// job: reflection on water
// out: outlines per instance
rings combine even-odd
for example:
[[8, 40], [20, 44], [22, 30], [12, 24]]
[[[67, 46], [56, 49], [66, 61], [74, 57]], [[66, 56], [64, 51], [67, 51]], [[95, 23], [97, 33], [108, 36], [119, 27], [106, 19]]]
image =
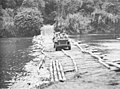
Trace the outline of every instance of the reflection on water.
[[7, 86], [7, 85], [6, 81], [10, 80], [13, 77], [22, 72], [22, 69], [25, 63], [29, 61], [30, 59], [27, 54], [28, 52], [27, 48], [31, 45], [31, 38], [3, 38], [1, 39], [0, 40], [0, 71], [1, 69], [0, 74], [0, 87], [2, 88], [6, 88]]

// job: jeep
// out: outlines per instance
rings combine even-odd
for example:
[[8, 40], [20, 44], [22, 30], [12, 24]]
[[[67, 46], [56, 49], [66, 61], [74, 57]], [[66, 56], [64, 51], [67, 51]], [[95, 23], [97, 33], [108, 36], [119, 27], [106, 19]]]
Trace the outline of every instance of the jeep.
[[69, 40], [68, 39], [68, 38], [65, 33], [58, 33], [56, 34], [55, 34], [54, 38], [53, 36], [54, 47], [56, 51], [58, 51], [62, 49], [66, 49], [71, 50], [71, 45]]

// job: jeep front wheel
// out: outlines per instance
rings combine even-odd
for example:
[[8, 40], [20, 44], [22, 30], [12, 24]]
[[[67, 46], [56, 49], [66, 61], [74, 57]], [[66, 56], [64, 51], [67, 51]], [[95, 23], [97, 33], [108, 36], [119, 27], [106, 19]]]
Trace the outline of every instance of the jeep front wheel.
[[57, 47], [54, 49], [57, 51], [59, 51], [59, 48]]
[[68, 46], [68, 50], [71, 50], [71, 46]]

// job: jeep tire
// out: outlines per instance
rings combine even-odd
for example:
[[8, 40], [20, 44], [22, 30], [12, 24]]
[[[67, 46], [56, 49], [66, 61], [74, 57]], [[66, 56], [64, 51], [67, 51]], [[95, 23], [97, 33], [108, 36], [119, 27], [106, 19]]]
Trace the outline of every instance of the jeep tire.
[[58, 48], [55, 48], [55, 51], [58, 51]]
[[71, 46], [68, 46], [68, 50], [71, 50]]

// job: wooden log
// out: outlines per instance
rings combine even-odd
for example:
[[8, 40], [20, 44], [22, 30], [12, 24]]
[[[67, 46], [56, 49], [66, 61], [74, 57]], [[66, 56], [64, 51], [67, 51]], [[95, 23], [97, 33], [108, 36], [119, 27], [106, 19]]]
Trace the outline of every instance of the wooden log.
[[119, 70], [120, 69], [114, 66], [112, 66], [111, 65], [110, 70], [115, 71]]
[[80, 46], [77, 44], [74, 45], [76, 46], [83, 52], [84, 51], [81, 46]]
[[58, 62], [59, 68], [61, 72], [62, 79], [65, 81], [66, 80], [64, 72], [62, 66], [60, 62]]
[[59, 81], [63, 81], [60, 69], [59, 64], [57, 59], [56, 61], [56, 66], [58, 77]]
[[50, 65], [50, 70], [51, 82], [54, 82], [53, 70], [53, 65], [51, 60]]
[[113, 60], [115, 61], [111, 61], [118, 64], [120, 64], [120, 60]]
[[90, 55], [95, 58], [99, 60], [97, 61], [106, 67], [106, 68], [111, 69], [111, 67], [105, 62], [103, 62], [103, 58], [102, 60], [98, 55], [96, 55], [91, 52], [89, 52]]
[[[89, 51], [86, 51], [81, 48], [83, 47], [81, 47], [77, 44], [73, 44], [75, 45], [84, 53], [88, 53], [89, 54], [93, 57], [99, 60], [97, 61], [106, 67], [111, 70], [117, 70], [117, 68], [120, 68], [120, 65], [115, 63], [109, 62], [103, 62], [103, 59], [102, 59], [98, 56]], [[114, 65], [115, 67], [112, 66], [112, 67], [109, 65]]]
[[105, 67], [109, 69], [114, 69], [107, 64], [108, 63], [103, 62], [103, 60], [98, 56], [89, 51], [84, 51], [82, 48], [83, 47], [80, 47], [77, 43], [76, 46], [80, 49], [82, 50], [80, 51], [82, 51], [89, 54], [93, 57], [99, 60], [98, 61], [98, 62], [105, 66]]
[[51, 59], [53, 59], [42, 50], [41, 53], [47, 57]]
[[38, 67], [39, 69], [40, 70], [45, 62], [45, 61], [44, 57], [40, 62], [38, 66], [40, 67]]
[[99, 60], [102, 60], [99, 56], [92, 53], [92, 52], [88, 53], [93, 57]]
[[111, 67], [107, 64], [101, 60], [99, 60], [97, 61], [106, 67], [106, 68], [111, 69]]
[[118, 68], [120, 68], [120, 65], [116, 63], [110, 62], [106, 62], [106, 63], [114, 66]]
[[[115, 67], [109, 65], [110, 64], [112, 63], [107, 63], [102, 60], [104, 59], [102, 59], [97, 55], [96, 55], [91, 52], [89, 52], [90, 55], [95, 58], [98, 59], [98, 62], [105, 66], [107, 68], [111, 70], [117, 70], [117, 68], [115, 68], [119, 66], [120, 68], [120, 65], [116, 65], [117, 66]], [[113, 65], [116, 66], [114, 65], [116, 64], [111, 64]]]
[[62, 51], [64, 54], [70, 58], [71, 58], [72, 61], [74, 65], [75, 69], [76, 73], [77, 71], [77, 67], [76, 62], [75, 62], [73, 57], [72, 57], [68, 54], [62, 49]]
[[88, 53], [88, 51], [85, 51], [81, 46], [80, 47], [78, 43], [72, 42], [74, 45], [78, 47], [81, 51], [81, 52], [86, 53]]
[[58, 80], [57, 72], [56, 68], [55, 61], [52, 62], [53, 64], [54, 73], [53, 71], [54, 77], [54, 79], [56, 82], [60, 80]]
[[64, 69], [65, 74], [67, 72], [74, 72], [76, 70], [74, 68], [70, 68], [68, 69]]

